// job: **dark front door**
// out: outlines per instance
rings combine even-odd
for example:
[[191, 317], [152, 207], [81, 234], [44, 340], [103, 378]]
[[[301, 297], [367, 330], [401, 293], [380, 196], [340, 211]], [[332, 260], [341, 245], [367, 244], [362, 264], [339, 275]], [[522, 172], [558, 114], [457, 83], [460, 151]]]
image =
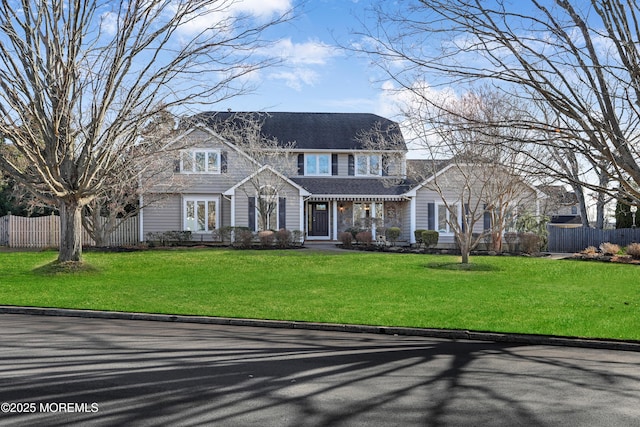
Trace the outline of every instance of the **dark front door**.
[[310, 229], [309, 236], [329, 236], [329, 216], [328, 203], [311, 203]]

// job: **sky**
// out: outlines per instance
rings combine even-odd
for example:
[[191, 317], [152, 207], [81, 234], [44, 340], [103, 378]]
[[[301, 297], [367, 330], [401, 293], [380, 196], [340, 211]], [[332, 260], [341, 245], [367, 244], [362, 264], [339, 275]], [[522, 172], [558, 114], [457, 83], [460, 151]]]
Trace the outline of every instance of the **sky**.
[[269, 8], [276, 12], [289, 5], [298, 6], [296, 18], [292, 22], [282, 25], [271, 31], [270, 36], [276, 41], [270, 49], [271, 53], [283, 61], [282, 65], [262, 70], [254, 77], [257, 87], [253, 93], [227, 100], [216, 106], [219, 110], [248, 111], [324, 112], [349, 112], [372, 113], [391, 118], [397, 113], [382, 88], [381, 76], [369, 59], [341, 49], [338, 44], [347, 44], [356, 37], [351, 32], [358, 29], [370, 0], [309, 0], [300, 6], [297, 0], [244, 0], [246, 7], [252, 2], [260, 6], [260, 13], [268, 13]]

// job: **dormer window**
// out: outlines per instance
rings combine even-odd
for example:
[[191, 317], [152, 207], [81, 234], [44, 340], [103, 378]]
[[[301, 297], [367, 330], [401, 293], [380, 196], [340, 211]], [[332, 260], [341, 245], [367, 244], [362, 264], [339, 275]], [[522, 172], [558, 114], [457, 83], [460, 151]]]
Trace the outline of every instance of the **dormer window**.
[[381, 155], [377, 154], [372, 154], [368, 155], [356, 155], [356, 175], [361, 176], [382, 176], [382, 160]]
[[305, 175], [312, 176], [328, 176], [332, 174], [331, 167], [331, 154], [305, 154]]
[[187, 173], [220, 173], [220, 152], [217, 150], [205, 150], [193, 149], [195, 150], [183, 152], [181, 160], [181, 171]]

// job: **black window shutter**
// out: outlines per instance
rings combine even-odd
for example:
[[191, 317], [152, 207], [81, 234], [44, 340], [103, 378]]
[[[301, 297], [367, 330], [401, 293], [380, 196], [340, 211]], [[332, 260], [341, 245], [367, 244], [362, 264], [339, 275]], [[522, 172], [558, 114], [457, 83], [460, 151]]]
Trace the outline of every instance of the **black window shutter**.
[[491, 229], [491, 215], [490, 211], [486, 210], [486, 204], [485, 206], [485, 210], [483, 218], [483, 222], [484, 224], [483, 226], [485, 231]]
[[298, 154], [298, 160], [297, 158], [298, 168], [298, 175], [302, 176], [303, 174], [304, 176], [304, 154]]
[[337, 154], [333, 154], [331, 155], [332, 169], [332, 176], [337, 176], [338, 174], [338, 156]]
[[181, 172], [181, 167], [180, 163], [181, 163], [179, 159], [175, 159], [177, 160], [174, 160], [174, 172], [178, 173]]
[[468, 204], [463, 204], [463, 217], [461, 223], [462, 228], [462, 232], [466, 232], [467, 230], [468, 217], [469, 213], [469, 208]]
[[435, 203], [429, 203], [427, 204], [428, 224], [428, 229], [430, 230], [434, 230], [435, 228]]
[[389, 156], [387, 155], [382, 155], [382, 176], [388, 176], [389, 170]]
[[227, 152], [228, 151], [222, 151], [220, 157], [220, 169], [221, 173], [227, 173], [228, 169]]
[[281, 229], [285, 229], [286, 227], [286, 198], [280, 196], [279, 201], [278, 211], [279, 221], [278, 228]]
[[252, 231], [256, 231], [256, 198], [254, 197], [248, 197], [248, 226]]
[[355, 174], [355, 161], [354, 156], [350, 154], [348, 157], [348, 175], [350, 176], [354, 176]]

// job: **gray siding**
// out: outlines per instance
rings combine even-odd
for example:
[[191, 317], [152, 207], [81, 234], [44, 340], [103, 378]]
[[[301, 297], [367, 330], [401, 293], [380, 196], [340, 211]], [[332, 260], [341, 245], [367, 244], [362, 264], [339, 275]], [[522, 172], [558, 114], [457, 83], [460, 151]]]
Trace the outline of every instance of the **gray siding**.
[[150, 232], [162, 232], [167, 231], [182, 230], [182, 199], [180, 195], [172, 195], [150, 206], [144, 208], [143, 213], [143, 235], [146, 240], [146, 234]]
[[[303, 230], [300, 215], [300, 196], [297, 188], [289, 184], [285, 184], [284, 187], [278, 189], [278, 196], [286, 198], [286, 228], [290, 230]], [[254, 196], [255, 190], [250, 183], [247, 183], [237, 189], [235, 195], [235, 226], [246, 227], [249, 221], [248, 212], [248, 196]]]

